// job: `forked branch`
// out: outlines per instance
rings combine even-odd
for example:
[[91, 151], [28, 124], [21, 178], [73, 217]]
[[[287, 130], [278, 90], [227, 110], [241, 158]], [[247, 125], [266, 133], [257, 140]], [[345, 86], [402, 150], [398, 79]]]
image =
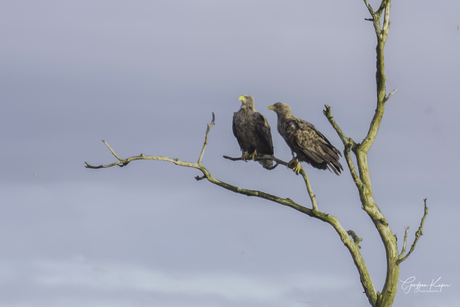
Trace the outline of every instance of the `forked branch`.
[[428, 213], [427, 200], [425, 197], [424, 202], [424, 214], [421, 220], [420, 225], [418, 229], [415, 234], [415, 238], [413, 243], [408, 253], [404, 256], [403, 256], [405, 252], [406, 248], [407, 236], [409, 228], [410, 227], [405, 227], [405, 233], [402, 251], [401, 252], [397, 261], [397, 264], [399, 264], [408, 258], [410, 254], [414, 251], [416, 245], [419, 239], [423, 234], [423, 228], [426, 217]]

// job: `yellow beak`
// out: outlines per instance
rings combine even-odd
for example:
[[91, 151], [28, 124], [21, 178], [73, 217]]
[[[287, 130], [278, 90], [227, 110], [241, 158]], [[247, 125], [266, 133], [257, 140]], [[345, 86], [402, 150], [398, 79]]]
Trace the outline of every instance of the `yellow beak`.
[[275, 106], [273, 105], [271, 105], [267, 108], [270, 110], [275, 110]]
[[245, 102], [246, 100], [244, 96], [240, 96], [239, 99], [241, 101]]

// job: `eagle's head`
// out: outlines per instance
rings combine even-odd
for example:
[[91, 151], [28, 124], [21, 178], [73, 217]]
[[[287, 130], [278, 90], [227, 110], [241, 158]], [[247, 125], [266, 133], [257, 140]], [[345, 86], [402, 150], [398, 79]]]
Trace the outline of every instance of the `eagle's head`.
[[290, 106], [286, 104], [281, 102], [278, 102], [274, 104], [269, 106], [268, 109], [271, 110], [275, 111], [277, 114], [277, 115], [287, 117], [292, 115], [291, 112]]
[[252, 96], [248, 95], [243, 95], [239, 97], [239, 100], [242, 101], [242, 108], [248, 108], [253, 110], [254, 111], [255, 111], [254, 102], [254, 100]]

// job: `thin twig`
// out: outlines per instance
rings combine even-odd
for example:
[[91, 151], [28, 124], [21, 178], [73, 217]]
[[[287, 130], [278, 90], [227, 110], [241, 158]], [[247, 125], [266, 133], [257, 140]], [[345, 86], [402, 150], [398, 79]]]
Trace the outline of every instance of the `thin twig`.
[[325, 110], [323, 110], [324, 115], [325, 115], [330, 123], [336, 131], [338, 135], [342, 141], [345, 147], [344, 152], [344, 156], [348, 165], [350, 172], [355, 183], [359, 189], [362, 185], [362, 182], [358, 175], [351, 156], [350, 152], [356, 148], [356, 144], [353, 139], [346, 136], [341, 129], [334, 119], [332, 115], [330, 106], [325, 105]]
[[[427, 216], [428, 212], [428, 208], [426, 203], [427, 199], [425, 197], [424, 202], [424, 214], [421, 220], [420, 225], [418, 229], [415, 234], [415, 238], [413, 243], [408, 253], [403, 257], [402, 253], [399, 257], [399, 258], [396, 263], [399, 264], [408, 258], [408, 257], [414, 250], [417, 243], [419, 239], [423, 234], [423, 228], [426, 216]], [[407, 230], [406, 233], [407, 235]]]
[[392, 95], [398, 91], [398, 89], [394, 89], [386, 98], [385, 96], [384, 102], [388, 101]]
[[109, 145], [105, 140], [102, 140], [104, 144], [108, 147], [112, 154], [120, 161], [122, 160], [112, 149]]
[[131, 161], [140, 160], [157, 160], [171, 162], [177, 165], [189, 167], [195, 167], [196, 163], [185, 162], [179, 161], [179, 160], [175, 158], [171, 158], [160, 156], [149, 156], [141, 154], [141, 155], [137, 156], [133, 156], [125, 159], [121, 159], [120, 161], [109, 164], [103, 165], [95, 165], [97, 166], [92, 165], [87, 162], [85, 162], [85, 167], [87, 168], [94, 169], [107, 168], [115, 166], [124, 166], [131, 162]]
[[364, 0], [364, 2], [368, 9], [371, 15], [374, 16], [375, 13], [372, 7], [368, 2], [367, 0]]
[[400, 254], [400, 256], [404, 254], [406, 250], [407, 239], [409, 227], [405, 227], [405, 233], [404, 237], [402, 250]]
[[338, 135], [344, 144], [344, 145], [347, 143], [348, 139], [333, 118], [332, 114], [331, 113], [331, 109], [329, 105], [325, 105], [325, 110], [323, 110], [323, 114], [326, 116], [330, 123], [336, 131]]
[[209, 132], [211, 128], [211, 127], [215, 125], [215, 115], [213, 111], [212, 113], [212, 120], [210, 124], [207, 124], [207, 129], [206, 131], [204, 144], [198, 160], [198, 164], [201, 165], [201, 163], [207, 144]]

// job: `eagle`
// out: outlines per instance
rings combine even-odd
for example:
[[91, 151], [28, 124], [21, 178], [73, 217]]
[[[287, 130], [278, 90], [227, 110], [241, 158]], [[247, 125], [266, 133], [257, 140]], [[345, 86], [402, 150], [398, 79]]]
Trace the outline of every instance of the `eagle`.
[[[238, 112], [235, 112], [233, 116], [233, 132], [243, 153], [241, 158], [245, 161], [249, 158], [254, 160], [257, 155], [273, 155], [274, 151], [270, 125], [264, 116], [255, 110], [253, 97], [248, 95], [239, 96], [239, 99], [242, 103], [241, 107]], [[273, 160], [260, 160], [259, 162], [265, 169], [273, 169]]]
[[[339, 176], [343, 168], [339, 161], [341, 155], [340, 151], [333, 146], [325, 136], [310, 123], [292, 115], [290, 106], [282, 102], [278, 102], [268, 108], [276, 112], [278, 119], [277, 129], [292, 151], [293, 159], [288, 163], [289, 167], [295, 163], [293, 170], [298, 174], [302, 168], [300, 162], [306, 162], [315, 168], [324, 170], [327, 169], [331, 170]], [[294, 158], [294, 152], [296, 155]]]

